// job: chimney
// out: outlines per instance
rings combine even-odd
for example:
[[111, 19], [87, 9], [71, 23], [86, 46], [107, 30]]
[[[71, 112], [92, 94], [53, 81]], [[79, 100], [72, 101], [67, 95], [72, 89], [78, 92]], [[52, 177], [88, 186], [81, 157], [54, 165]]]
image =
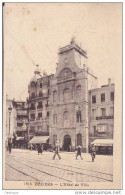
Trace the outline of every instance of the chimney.
[[108, 78], [108, 85], [111, 86], [111, 78]]

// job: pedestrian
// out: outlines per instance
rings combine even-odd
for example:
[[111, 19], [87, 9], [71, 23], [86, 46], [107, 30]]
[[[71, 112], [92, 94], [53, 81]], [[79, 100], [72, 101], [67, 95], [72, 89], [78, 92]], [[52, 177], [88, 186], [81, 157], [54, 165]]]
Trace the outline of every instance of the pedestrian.
[[81, 146], [79, 145], [77, 149], [76, 158], [76, 160], [78, 160], [77, 157], [80, 156], [82, 161], [83, 159], [81, 155]]
[[43, 149], [42, 144], [38, 144], [38, 156], [40, 152], [42, 155]]
[[59, 154], [59, 145], [56, 143], [54, 154], [53, 159], [54, 161], [56, 154], [58, 157], [60, 161], [61, 158]]
[[9, 153], [11, 153], [12, 145], [11, 137], [10, 139], [9, 137], [8, 144]]
[[96, 154], [96, 148], [93, 144], [92, 146], [91, 151], [92, 162], [94, 162], [94, 161]]

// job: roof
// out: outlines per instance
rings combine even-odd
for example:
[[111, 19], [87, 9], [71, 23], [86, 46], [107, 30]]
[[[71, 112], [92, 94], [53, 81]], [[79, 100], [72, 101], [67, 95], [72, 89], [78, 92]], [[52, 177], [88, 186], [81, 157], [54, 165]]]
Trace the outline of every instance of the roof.
[[38, 144], [39, 143], [46, 143], [49, 138], [49, 136], [35, 136], [30, 140], [30, 144], [31, 143], [37, 144], [36, 143]]
[[96, 139], [90, 144], [94, 144], [94, 146], [113, 146], [113, 139]]
[[99, 92], [104, 91], [109, 89], [109, 88], [113, 89], [112, 93], [113, 91], [114, 93], [114, 88], [115, 84], [113, 83], [110, 85], [106, 84], [108, 85], [104, 85], [98, 88], [90, 89], [89, 92], [92, 92], [101, 91]]

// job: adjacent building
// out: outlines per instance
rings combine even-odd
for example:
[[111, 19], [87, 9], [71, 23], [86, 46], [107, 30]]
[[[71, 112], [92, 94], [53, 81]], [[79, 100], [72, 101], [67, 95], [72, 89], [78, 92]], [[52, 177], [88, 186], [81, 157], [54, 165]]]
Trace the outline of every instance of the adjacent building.
[[[114, 127], [114, 93], [115, 87], [114, 83], [111, 83], [111, 79], [108, 79], [108, 84], [106, 85], [101, 86], [101, 88], [97, 88], [95, 89], [89, 90], [89, 145], [96, 139], [107, 139], [111, 140], [113, 139]], [[100, 147], [101, 145], [101, 140], [99, 145]], [[108, 143], [109, 146], [113, 144]], [[105, 144], [106, 146], [106, 143]]]
[[14, 135], [15, 135], [14, 143], [13, 143], [15, 147], [21, 148], [22, 147], [24, 148], [26, 145], [28, 140], [27, 135], [27, 126], [26, 126], [28, 118], [27, 109], [27, 105], [25, 101], [17, 101], [13, 100], [13, 108], [14, 108], [16, 112], [16, 116], [15, 118], [16, 122], [15, 131]]
[[25, 101], [19, 101], [8, 99], [8, 95], [6, 98], [6, 138], [10, 138], [8, 137], [14, 138], [13, 141], [14, 148], [15, 147], [24, 147], [24, 146], [27, 142], [27, 129], [26, 124], [28, 119], [27, 110], [27, 105]]

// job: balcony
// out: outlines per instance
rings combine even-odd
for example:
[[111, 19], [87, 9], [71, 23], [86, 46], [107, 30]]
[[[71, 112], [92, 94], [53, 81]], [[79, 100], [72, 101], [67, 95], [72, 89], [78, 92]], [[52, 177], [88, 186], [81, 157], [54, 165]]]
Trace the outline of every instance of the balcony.
[[112, 115], [108, 116], [102, 116], [96, 117], [96, 120], [102, 120], [113, 119], [115, 117]]
[[19, 111], [18, 109], [17, 114], [18, 115], [27, 115], [27, 111], [25, 110], [21, 110]]
[[32, 96], [28, 98], [30, 99], [28, 100], [35, 100], [36, 96]]
[[42, 117], [37, 117], [36, 119], [37, 121], [41, 121], [42, 119]]
[[43, 106], [37, 106], [37, 109], [43, 109]]
[[22, 123], [23, 125], [23, 119], [21, 119], [17, 118], [17, 123]]
[[35, 118], [30, 118], [30, 121], [35, 121]]

